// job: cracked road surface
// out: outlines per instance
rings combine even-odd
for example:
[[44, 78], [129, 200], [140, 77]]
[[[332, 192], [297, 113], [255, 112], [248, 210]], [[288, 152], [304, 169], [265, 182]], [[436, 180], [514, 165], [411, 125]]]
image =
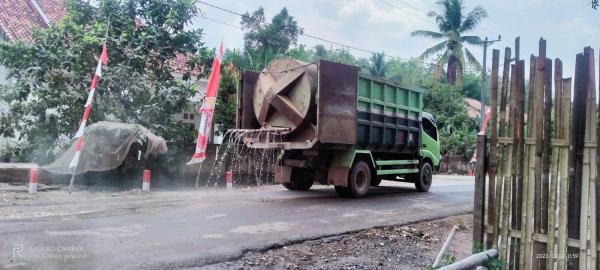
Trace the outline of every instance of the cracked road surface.
[[383, 181], [381, 187], [371, 189], [369, 197], [361, 199], [338, 198], [332, 187], [315, 186], [308, 192], [287, 191], [278, 185], [236, 189], [228, 191], [219, 189], [181, 191], [158, 191], [148, 194], [137, 192], [123, 192], [115, 194], [97, 194], [81, 192], [71, 197], [64, 191], [51, 191], [31, 197], [27, 194], [15, 199], [0, 198], [0, 268], [29, 269], [135, 269], [194, 268], [237, 258], [248, 250], [260, 250], [309, 239], [313, 239], [373, 227], [406, 223], [472, 212], [473, 200], [473, 178], [458, 176], [434, 176], [433, 185], [429, 193], [417, 193], [412, 184]]

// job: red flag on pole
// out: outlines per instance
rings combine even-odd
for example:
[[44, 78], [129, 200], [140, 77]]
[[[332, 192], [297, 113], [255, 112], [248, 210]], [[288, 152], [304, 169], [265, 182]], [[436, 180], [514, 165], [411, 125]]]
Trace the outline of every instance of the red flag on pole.
[[74, 138], [77, 138], [76, 152], [69, 166], [69, 168], [75, 172], [78, 165], [80, 157], [81, 149], [84, 143], [83, 137], [87, 122], [91, 109], [94, 96], [98, 80], [99, 80], [102, 75], [102, 65], [106, 65], [108, 60], [107, 49], [106, 43], [104, 44], [102, 50], [97, 66], [95, 73], [93, 77], [89, 93], [88, 94], [87, 100], [84, 106], [84, 113], [81, 119], [79, 128], [76, 133]]
[[223, 45], [221, 42], [217, 55], [213, 61], [212, 66], [211, 74], [210, 74], [206, 90], [206, 94], [202, 105], [199, 112], [201, 114], [198, 132], [196, 148], [195, 152], [192, 158], [186, 165], [190, 165], [202, 162], [206, 157], [206, 150], [210, 128], [211, 128], [213, 113], [214, 111], [220, 75], [220, 68], [223, 55]]
[[[488, 109], [485, 112], [485, 119], [480, 131], [479, 134], [485, 134], [487, 127], [488, 122], [489, 120], [490, 112], [490, 108], [486, 108]], [[468, 162], [475, 162], [477, 157], [476, 156], [476, 152], [475, 152], [472, 157], [470, 161]]]

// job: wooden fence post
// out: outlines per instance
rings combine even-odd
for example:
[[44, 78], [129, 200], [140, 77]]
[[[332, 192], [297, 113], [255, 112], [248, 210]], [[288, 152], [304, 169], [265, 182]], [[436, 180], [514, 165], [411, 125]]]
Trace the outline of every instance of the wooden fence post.
[[[503, 74], [501, 85], [500, 102], [500, 111], [498, 119], [498, 137], [503, 138], [507, 136], [506, 120], [509, 88], [511, 59], [511, 49], [507, 47], [505, 48]], [[495, 218], [494, 235], [498, 236], [500, 233], [502, 196], [502, 187], [506, 162], [506, 158], [504, 149], [506, 145], [502, 144], [495, 150], [499, 159], [496, 165], [497, 179], [495, 186], [494, 203], [495, 201]], [[497, 239], [494, 247], [497, 247]]]
[[535, 156], [533, 143], [535, 131], [536, 122], [534, 118], [533, 107], [535, 89], [534, 91], [536, 67], [537, 60], [535, 56], [531, 55], [530, 60], [530, 68], [529, 91], [528, 106], [527, 133], [525, 143], [525, 153], [522, 198], [522, 243], [523, 243], [520, 254], [519, 263], [519, 269], [531, 269], [531, 232], [533, 213], [533, 174], [531, 173], [535, 168], [533, 160]]
[[[596, 261], [600, 257], [600, 250], [598, 250], [598, 245], [600, 245], [597, 238], [600, 233], [600, 216], [598, 213], [600, 210], [600, 199], [598, 199], [598, 194], [600, 194], [600, 179], [598, 179], [600, 176], [600, 108], [597, 114], [597, 119], [599, 122], [597, 123], [596, 144], [597, 142], [596, 159], [596, 179], [594, 179], [596, 182], [594, 200], [595, 198], [595, 205], [591, 206], [594, 207], [595, 223], [592, 229], [595, 227], [596, 229], [595, 242], [594, 244], [597, 251], [596, 256]], [[600, 270], [600, 262], [596, 262], [596, 270]], [[599, 58], [599, 66], [598, 70], [600, 75], [600, 55]], [[600, 91], [600, 78], [598, 88]], [[594, 216], [591, 217], [594, 218]]]
[[[569, 196], [568, 194], [569, 178], [569, 146], [571, 141], [570, 126], [572, 118], [571, 117], [571, 89], [572, 78], [562, 79], [561, 85], [562, 91], [560, 98], [560, 121], [561, 125], [559, 134], [562, 142], [564, 142], [566, 146], [561, 147], [559, 165], [559, 175], [560, 179], [559, 188], [560, 189], [559, 198], [558, 238], [557, 259], [557, 268], [563, 270], [564, 270], [566, 265], [567, 243], [568, 200]], [[557, 63], [561, 60], [557, 59]]]
[[[523, 180], [524, 156], [524, 143], [525, 139], [524, 126], [524, 115], [525, 75], [525, 60], [518, 60], [515, 65], [516, 69], [515, 74], [515, 88], [512, 92], [514, 96], [515, 112], [513, 139], [513, 153], [512, 200], [513, 210], [511, 214], [511, 228], [517, 230], [521, 231], [521, 217]], [[522, 243], [521, 239], [513, 238], [511, 240], [509, 260], [512, 269], [518, 269], [519, 263], [518, 248]]]
[[[500, 51], [494, 48], [492, 59], [492, 65], [491, 84], [492, 88], [491, 95], [491, 103], [489, 125], [490, 123], [490, 143], [489, 166], [488, 196], [487, 217], [487, 224], [493, 226], [496, 220], [495, 213], [495, 197], [500, 192], [495, 190], [495, 186], [497, 166], [497, 151], [498, 137], [496, 133], [497, 119], [497, 111], [498, 83], [498, 79], [499, 57]], [[497, 230], [493, 230], [486, 238], [486, 248], [489, 249], [495, 247], [498, 240]]]
[[[587, 74], [586, 65], [586, 60], [583, 53], [579, 53], [576, 57], [574, 96], [572, 116], [571, 143], [572, 146], [569, 155], [569, 172], [568, 205], [568, 220], [567, 224], [568, 234], [568, 238], [579, 240], [580, 236], [581, 197], [582, 193], [583, 161], [585, 130], [586, 109], [587, 89], [585, 77]], [[577, 258], [570, 257], [567, 261], [567, 269], [579, 269], [579, 264]], [[578, 248], [568, 247], [567, 250], [569, 256], [579, 256], [579, 252]]]
[[486, 164], [487, 142], [485, 133], [477, 135], [477, 139], [476, 154], [477, 158], [475, 172], [475, 181], [473, 219], [473, 246], [475, 250], [483, 247], [485, 203], [485, 181], [487, 168]]
[[[588, 228], [595, 228], [595, 209], [591, 207], [595, 205], [596, 177], [596, 148], [592, 144], [596, 138], [597, 124], [597, 111], [595, 81], [595, 69], [594, 50], [590, 47], [584, 48], [584, 56], [586, 59], [587, 72], [586, 76], [587, 96], [587, 116], [585, 124], [584, 168], [583, 175], [581, 203], [580, 241], [580, 269], [589, 267], [586, 259], [588, 248], [590, 252], [589, 265], [596, 265], [596, 229], [588, 230]], [[591, 216], [587, 216], [589, 211]]]

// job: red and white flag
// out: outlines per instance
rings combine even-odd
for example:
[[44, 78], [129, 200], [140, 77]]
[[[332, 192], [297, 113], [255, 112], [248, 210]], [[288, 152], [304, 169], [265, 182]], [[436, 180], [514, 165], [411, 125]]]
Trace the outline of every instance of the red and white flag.
[[76, 149], [75, 155], [70, 163], [69, 168], [75, 171], [79, 163], [81, 153], [81, 149], [83, 145], [84, 141], [83, 135], [86, 127], [87, 121], [89, 117], [95, 92], [98, 81], [102, 75], [102, 65], [106, 65], [108, 61], [107, 48], [106, 44], [104, 44], [102, 50], [91, 85], [87, 100], [84, 106], [85, 110], [78, 129], [76, 133], [74, 138], [78, 139], [77, 140]]
[[199, 112], [201, 114], [198, 132], [196, 148], [195, 152], [192, 158], [186, 165], [190, 165], [203, 162], [206, 157], [206, 150], [209, 134], [208, 134], [212, 124], [212, 119], [215, 106], [220, 74], [220, 68], [223, 56], [223, 45], [222, 42], [216, 56], [213, 61], [212, 66], [211, 74], [210, 74], [206, 90], [206, 94], [202, 105]]
[[[487, 128], [488, 120], [489, 122], [490, 110], [492, 108], [487, 108], [485, 112], [485, 119], [482, 126], [480, 132], [477, 134], [485, 134]], [[470, 161], [468, 162], [476, 162], [477, 157], [475, 151]]]

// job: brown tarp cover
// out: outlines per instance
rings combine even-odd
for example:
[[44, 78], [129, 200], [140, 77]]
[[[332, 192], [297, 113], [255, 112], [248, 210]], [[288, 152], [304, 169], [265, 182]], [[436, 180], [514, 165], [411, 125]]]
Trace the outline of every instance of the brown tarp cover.
[[[142, 156], [145, 160], [149, 155], [160, 155], [167, 152], [166, 142], [162, 137], [155, 135], [146, 128], [140, 125], [114, 122], [101, 121], [86, 128], [84, 135], [84, 144], [82, 148], [79, 163], [74, 173], [79, 174], [91, 171], [105, 171], [113, 169], [122, 164], [126, 157], [132, 144], [136, 141], [146, 146], [145, 151]], [[76, 139], [65, 153], [64, 153], [52, 163], [41, 168], [52, 173], [61, 174], [72, 174], [73, 170], [69, 168], [72, 159], [76, 151]]]

